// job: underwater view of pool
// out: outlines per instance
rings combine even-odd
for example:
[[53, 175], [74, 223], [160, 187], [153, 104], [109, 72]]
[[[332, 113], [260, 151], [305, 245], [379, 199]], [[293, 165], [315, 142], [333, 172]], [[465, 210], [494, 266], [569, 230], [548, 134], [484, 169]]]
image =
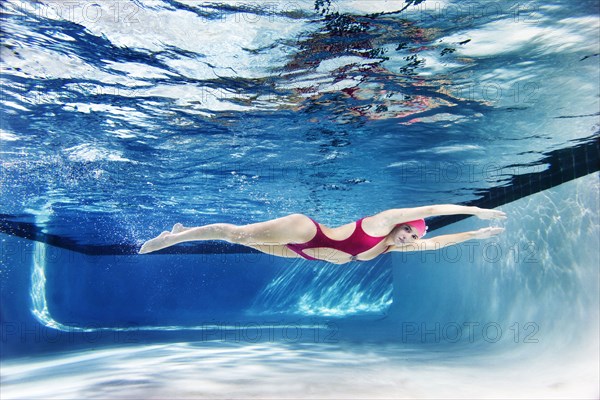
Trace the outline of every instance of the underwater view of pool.
[[[599, 1], [294, 1], [117, 0], [113, 2], [8, 0], [1, 3], [0, 198], [0, 391], [1, 399], [162, 398], [599, 398], [599, 369], [600, 235], [600, 58]], [[504, 233], [486, 240], [471, 240], [433, 251], [388, 253], [369, 261], [340, 264], [274, 256], [222, 241], [197, 241], [138, 255], [141, 244], [178, 223], [191, 227], [215, 223], [250, 224], [301, 212], [332, 228], [388, 209], [457, 203], [505, 211], [507, 220], [482, 220], [466, 216], [432, 217], [426, 238], [489, 227], [504, 227]]]

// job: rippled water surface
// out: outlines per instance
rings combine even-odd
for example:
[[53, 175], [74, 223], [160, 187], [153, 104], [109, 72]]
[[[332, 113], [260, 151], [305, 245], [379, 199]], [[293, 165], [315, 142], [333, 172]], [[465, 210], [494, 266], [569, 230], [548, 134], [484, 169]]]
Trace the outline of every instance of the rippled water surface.
[[194, 224], [217, 221], [252, 222], [303, 211], [333, 226], [390, 207], [474, 200], [479, 190], [506, 182], [512, 175], [543, 170], [542, 153], [592, 137], [597, 130], [598, 96], [598, 2], [401, 2], [352, 1], [242, 2], [158, 1], [106, 2], [8, 1], [2, 3], [2, 199], [2, 213], [18, 221], [35, 222], [47, 232], [85, 244], [138, 244], [148, 230], [164, 230], [166, 220]]

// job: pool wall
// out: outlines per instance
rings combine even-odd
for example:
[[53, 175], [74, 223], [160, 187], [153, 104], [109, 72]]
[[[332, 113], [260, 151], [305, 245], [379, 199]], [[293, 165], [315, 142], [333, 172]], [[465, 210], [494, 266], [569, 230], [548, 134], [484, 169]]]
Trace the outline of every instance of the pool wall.
[[[505, 227], [505, 232], [496, 238], [484, 241], [472, 241], [442, 249], [436, 252], [394, 253], [394, 301], [389, 312], [399, 338], [410, 342], [434, 342], [447, 343], [477, 341], [495, 346], [525, 344], [541, 347], [552, 347], [553, 351], [579, 346], [595, 349], [597, 358], [599, 323], [599, 219], [599, 195], [598, 172], [507, 204], [498, 208], [507, 213], [508, 219], [503, 222], [490, 224]], [[435, 231], [435, 235], [472, 230], [490, 225], [487, 221], [470, 218]]]
[[[599, 255], [598, 174], [595, 173], [500, 207], [510, 216], [506, 222], [491, 222], [507, 229], [500, 237], [484, 241], [472, 241], [433, 252], [396, 253], [377, 262], [339, 266], [251, 254], [206, 255], [90, 256], [7, 235], [1, 234], [2, 303], [0, 307], [2, 357], [14, 357], [43, 352], [112, 345], [129, 345], [142, 342], [190, 340], [278, 340], [290, 342], [302, 338], [321, 341], [358, 340], [444, 346], [483, 346], [487, 349], [532, 348], [566, 352], [574, 348], [598, 350]], [[435, 231], [435, 235], [477, 229], [491, 224], [471, 217]], [[245, 334], [230, 333], [241, 328]]]

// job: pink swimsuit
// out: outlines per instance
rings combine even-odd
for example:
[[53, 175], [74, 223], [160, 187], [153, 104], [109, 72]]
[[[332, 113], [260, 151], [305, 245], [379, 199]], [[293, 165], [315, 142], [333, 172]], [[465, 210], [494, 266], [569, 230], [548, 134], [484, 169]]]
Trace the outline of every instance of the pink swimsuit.
[[329, 248], [341, 251], [353, 255], [352, 259], [355, 260], [357, 255], [369, 250], [374, 247], [386, 238], [386, 236], [376, 237], [368, 235], [362, 228], [362, 222], [364, 218], [356, 221], [356, 226], [354, 231], [351, 236], [344, 240], [334, 240], [325, 235], [317, 222], [311, 219], [317, 227], [317, 231], [314, 237], [308, 242], [300, 244], [288, 244], [287, 247], [307, 260], [319, 260], [304, 253], [304, 249], [319, 248]]

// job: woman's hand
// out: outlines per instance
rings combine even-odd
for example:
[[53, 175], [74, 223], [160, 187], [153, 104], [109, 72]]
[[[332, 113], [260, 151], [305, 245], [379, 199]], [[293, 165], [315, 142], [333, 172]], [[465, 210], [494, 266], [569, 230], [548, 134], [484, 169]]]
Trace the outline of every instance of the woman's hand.
[[486, 227], [488, 228], [483, 228], [472, 232], [473, 238], [474, 239], [486, 239], [499, 234], [503, 232], [505, 228], [495, 227]]
[[486, 220], [491, 219], [506, 219], [506, 215], [504, 212], [497, 210], [489, 209], [485, 209], [479, 208], [477, 207], [473, 215], [477, 216], [478, 218]]

